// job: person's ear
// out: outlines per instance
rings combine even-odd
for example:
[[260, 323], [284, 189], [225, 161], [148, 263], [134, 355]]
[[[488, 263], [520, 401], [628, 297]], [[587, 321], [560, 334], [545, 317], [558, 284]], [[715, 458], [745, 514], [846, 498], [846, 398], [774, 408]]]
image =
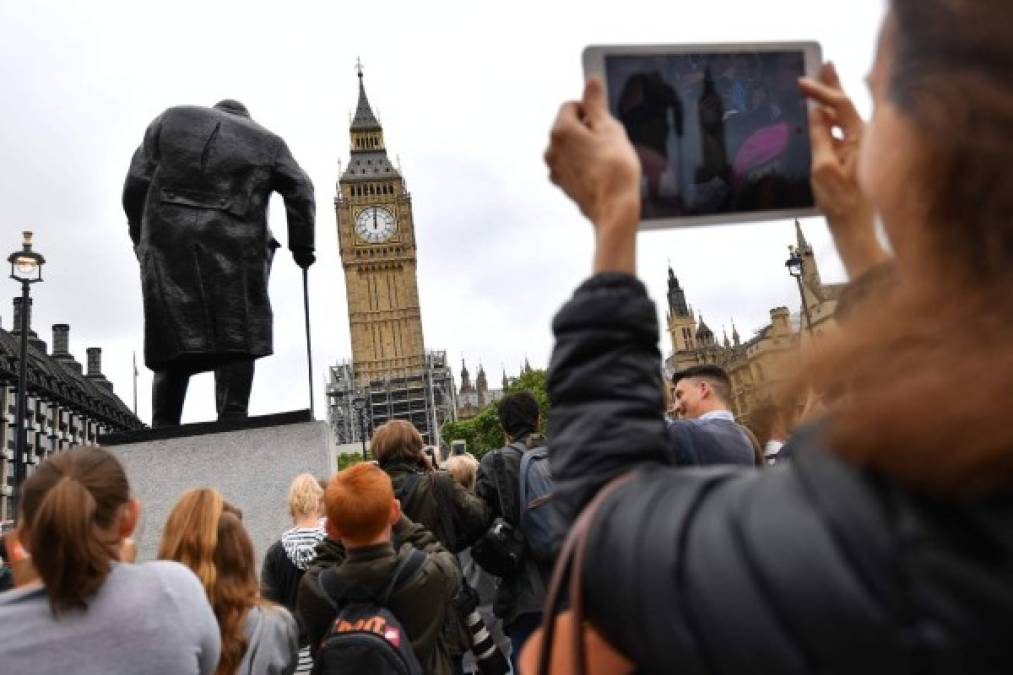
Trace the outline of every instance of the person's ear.
[[327, 518], [324, 525], [327, 536], [333, 540], [341, 540], [341, 534], [329, 518]]
[[128, 500], [122, 507], [117, 534], [120, 538], [126, 538], [131, 536], [135, 531], [140, 518], [141, 510], [141, 502], [135, 497]]
[[712, 392], [710, 385], [705, 381], [701, 380], [699, 383], [700, 391], [700, 395], [701, 399], [710, 399]]
[[398, 499], [394, 499], [391, 505], [389, 523], [392, 527], [400, 520], [402, 512], [400, 503]]

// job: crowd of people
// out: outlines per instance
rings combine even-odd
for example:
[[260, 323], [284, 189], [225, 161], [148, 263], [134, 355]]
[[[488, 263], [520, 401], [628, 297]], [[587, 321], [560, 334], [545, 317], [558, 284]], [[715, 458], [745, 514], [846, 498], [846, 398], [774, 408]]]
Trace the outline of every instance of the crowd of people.
[[[481, 457], [430, 455], [412, 424], [393, 420], [376, 429], [371, 445], [375, 461], [359, 463], [321, 481], [307, 473], [294, 478], [288, 499], [292, 525], [265, 553], [260, 574], [241, 512], [214, 489], [194, 488], [180, 497], [164, 525], [156, 562], [136, 563], [131, 537], [142, 510], [115, 455], [96, 447], [64, 452], [47, 459], [22, 487], [17, 529], [4, 543], [15, 587], [0, 594], [0, 668], [3, 672], [200, 674], [339, 673], [475, 673], [1004, 672], [1013, 607], [1013, 431], [1008, 421], [1013, 353], [1013, 174], [1007, 167], [1013, 130], [1012, 5], [999, 1], [891, 0], [869, 82], [875, 109], [869, 125], [860, 118], [830, 63], [799, 85], [811, 100], [812, 186], [852, 281], [842, 300], [847, 316], [748, 429], [730, 413], [728, 374], [707, 364], [662, 380], [656, 310], [635, 273], [641, 166], [621, 123], [610, 116], [601, 82], [588, 80], [582, 99], [562, 105], [545, 155], [551, 177], [595, 226], [594, 273], [555, 316], [547, 425], [531, 393], [509, 395], [497, 405], [504, 446]], [[878, 216], [892, 245], [889, 252], [875, 235]]]
[[[449, 457], [442, 467], [434, 464], [419, 432], [408, 422], [396, 419], [377, 428], [370, 444], [375, 461], [354, 465], [323, 481], [304, 473], [293, 479], [287, 496], [292, 525], [265, 552], [258, 581], [255, 553], [240, 510], [213, 488], [193, 488], [180, 496], [164, 524], [156, 562], [136, 563], [132, 537], [141, 508], [115, 455], [91, 446], [48, 458], [25, 484], [17, 535], [7, 537], [7, 559], [14, 560], [15, 589], [0, 595], [0, 626], [11, 628], [0, 648], [0, 661], [13, 672], [110, 672], [252, 674], [383, 672], [387, 658], [435, 675], [510, 673], [520, 646], [540, 622], [549, 567], [529, 560], [513, 574], [494, 576], [471, 559], [471, 546], [485, 537], [495, 517], [511, 524], [520, 542], [520, 455], [541, 447], [539, 404], [528, 391], [504, 398], [498, 407], [508, 445], [486, 457], [508, 454], [509, 470], [497, 480], [485, 472], [500, 470], [465, 453]], [[374, 632], [401, 649], [386, 654], [373, 645], [349, 644], [338, 627], [344, 621], [357, 627], [353, 633]], [[153, 605], [160, 609], [149, 619], [142, 608]], [[16, 546], [23, 546], [23, 556], [11, 555]], [[343, 618], [357, 611], [367, 616]]]

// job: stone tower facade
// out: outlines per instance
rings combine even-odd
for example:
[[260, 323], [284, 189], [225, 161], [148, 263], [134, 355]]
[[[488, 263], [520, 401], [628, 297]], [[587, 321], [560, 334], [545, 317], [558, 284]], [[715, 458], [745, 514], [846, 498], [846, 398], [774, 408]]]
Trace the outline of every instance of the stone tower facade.
[[400, 173], [387, 156], [383, 130], [366, 97], [361, 66], [358, 73], [358, 102], [350, 127], [350, 158], [337, 183], [335, 205], [340, 255], [344, 272], [350, 328], [352, 359], [340, 361], [330, 368], [327, 389], [329, 422], [339, 445], [359, 443], [381, 425], [393, 419], [410, 421], [429, 444], [440, 444], [440, 426], [456, 417], [457, 401], [453, 376], [444, 350], [425, 351], [417, 279], [417, 251], [411, 197]]
[[668, 271], [668, 302], [667, 321], [671, 342], [676, 352], [686, 352], [696, 349], [696, 338], [697, 326], [694, 314], [687, 304], [685, 294], [673, 270], [669, 266]]
[[417, 251], [410, 195], [403, 178], [387, 156], [382, 127], [372, 111], [364, 87], [360, 68], [358, 102], [350, 128], [350, 161], [338, 181], [335, 203], [340, 254], [345, 276], [355, 382], [359, 387], [376, 377], [424, 368], [425, 356], [417, 279]]
[[733, 321], [731, 341], [724, 332], [720, 342], [711, 328], [687, 305], [685, 293], [672, 269], [668, 269], [668, 303], [667, 320], [673, 352], [665, 359], [665, 374], [671, 388], [671, 376], [676, 372], [695, 365], [718, 364], [727, 371], [732, 383], [732, 400], [728, 402], [740, 422], [748, 423], [752, 412], [768, 393], [792, 368], [791, 361], [798, 361], [800, 345], [832, 328], [834, 314], [841, 285], [822, 283], [813, 250], [796, 221], [796, 247], [803, 262], [802, 286], [813, 325], [812, 336], [805, 326], [801, 308], [794, 319], [790, 310], [783, 306], [769, 309], [770, 323], [758, 329], [752, 337], [743, 342]]
[[465, 363], [464, 359], [462, 359], [462, 366], [460, 376], [461, 379], [460, 392], [462, 394], [470, 393], [475, 391], [470, 379], [470, 375]]

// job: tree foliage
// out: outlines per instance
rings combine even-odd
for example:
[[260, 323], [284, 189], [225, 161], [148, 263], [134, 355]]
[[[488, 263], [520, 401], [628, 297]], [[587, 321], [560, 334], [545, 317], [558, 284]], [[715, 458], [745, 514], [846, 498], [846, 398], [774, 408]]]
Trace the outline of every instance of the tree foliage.
[[[487, 452], [503, 446], [506, 440], [499, 424], [495, 402], [486, 406], [474, 417], [467, 420], [445, 423], [441, 428], [441, 436], [448, 445], [454, 440], [466, 440], [468, 452], [479, 458]], [[546, 387], [546, 370], [525, 370], [521, 375], [510, 382], [506, 390], [505, 395], [526, 391], [530, 391], [538, 402], [541, 416], [541, 423], [539, 431], [543, 431], [549, 408], [549, 402]]]
[[363, 459], [361, 453], [345, 453], [343, 454], [339, 454], [337, 458], [338, 470], [341, 471], [355, 464], [360, 463]]

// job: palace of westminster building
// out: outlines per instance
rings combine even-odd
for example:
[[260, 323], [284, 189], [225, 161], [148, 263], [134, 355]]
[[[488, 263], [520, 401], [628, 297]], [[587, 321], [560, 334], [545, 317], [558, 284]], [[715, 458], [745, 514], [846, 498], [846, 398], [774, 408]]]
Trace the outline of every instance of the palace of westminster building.
[[816, 339], [833, 328], [836, 306], [843, 284], [822, 284], [812, 249], [796, 221], [796, 251], [802, 262], [801, 287], [809, 317], [802, 311], [793, 316], [786, 306], [770, 309], [770, 323], [758, 330], [752, 338], [742, 341], [733, 323], [732, 340], [725, 334], [720, 342], [701, 317], [688, 306], [685, 293], [672, 269], [668, 269], [668, 284], [666, 322], [673, 352], [665, 359], [664, 370], [669, 387], [674, 373], [695, 365], [716, 364], [728, 371], [732, 384], [731, 409], [740, 423], [748, 423], [751, 413], [762, 401], [765, 391], [779, 383], [788, 371], [787, 362], [798, 358], [800, 351], [810, 339]]

